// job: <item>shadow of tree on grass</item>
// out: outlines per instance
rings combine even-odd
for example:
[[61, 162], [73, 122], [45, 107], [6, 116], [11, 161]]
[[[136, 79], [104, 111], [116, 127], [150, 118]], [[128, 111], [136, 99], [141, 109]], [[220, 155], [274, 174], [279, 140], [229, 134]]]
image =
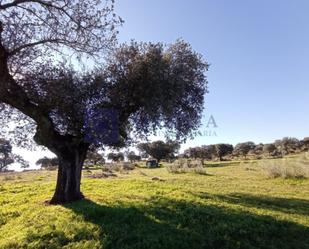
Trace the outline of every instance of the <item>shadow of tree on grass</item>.
[[242, 248], [247, 249], [254, 248], [258, 249], [267, 248], [278, 248], [282, 249], [289, 248], [305, 249], [309, 248], [309, 228], [292, 222], [279, 221], [269, 216], [260, 216], [245, 212], [215, 206], [183, 201], [178, 201], [159, 198], [161, 199], [152, 200], [143, 205], [133, 205], [125, 204], [117, 206], [107, 206], [98, 204], [88, 200], [84, 200], [64, 206], [72, 210], [78, 215], [82, 216], [83, 219], [96, 225], [100, 228], [100, 248], [111, 248], [115, 249], [122, 248], [129, 248], [136, 249], [145, 248], [149, 249], [160, 248], [172, 249], [191, 248], [195, 249], [204, 248], [218, 248], [222, 249], [229, 248], [233, 249]]
[[249, 207], [261, 208], [266, 209], [273, 211], [278, 211], [286, 213], [293, 214], [305, 215], [309, 216], [309, 202], [308, 200], [292, 198], [291, 199], [285, 198], [274, 197], [259, 195], [253, 195], [241, 193], [234, 193], [226, 195], [210, 195], [206, 193], [203, 193], [198, 195], [200, 198], [215, 199], [233, 204], [238, 204], [243, 205]]
[[212, 168], [223, 167], [235, 166], [239, 165], [240, 162], [236, 161], [224, 161], [214, 162], [208, 161], [203, 165], [206, 167]]

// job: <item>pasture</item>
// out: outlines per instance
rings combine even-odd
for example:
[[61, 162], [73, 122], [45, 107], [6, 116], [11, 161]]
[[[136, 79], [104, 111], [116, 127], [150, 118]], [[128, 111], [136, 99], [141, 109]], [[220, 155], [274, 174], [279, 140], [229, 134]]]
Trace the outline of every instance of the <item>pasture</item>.
[[252, 162], [223, 162], [221, 163], [207, 163], [206, 174], [201, 175], [192, 173], [178, 174], [169, 173], [164, 167], [156, 169], [136, 168], [132, 171], [116, 172], [116, 176], [104, 178], [91, 178], [90, 174], [96, 174], [100, 171], [84, 171], [82, 182], [82, 190], [86, 197], [85, 200], [61, 206], [52, 206], [45, 203], [52, 195], [55, 185], [56, 171], [44, 171], [4, 174], [0, 175], [0, 248], [103, 248], [123, 249], [160, 248], [197, 248], [248, 248], [291, 248], [304, 249], [309, 248], [309, 179], [286, 179], [280, 178], [270, 179], [258, 163]]

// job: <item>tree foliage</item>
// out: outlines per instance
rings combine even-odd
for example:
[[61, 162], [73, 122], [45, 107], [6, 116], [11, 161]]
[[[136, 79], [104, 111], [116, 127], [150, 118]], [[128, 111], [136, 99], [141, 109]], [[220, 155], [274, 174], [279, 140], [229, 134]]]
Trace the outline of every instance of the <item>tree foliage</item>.
[[97, 150], [93, 149], [91, 150], [89, 150], [86, 157], [86, 161], [85, 161], [86, 163], [94, 165], [105, 164], [104, 154], [103, 156], [103, 154], [98, 152]]
[[263, 148], [263, 151], [269, 154], [270, 156], [274, 151], [275, 153], [276, 148], [275, 144], [265, 144]]
[[8, 165], [9, 165], [15, 162], [14, 161], [12, 157], [12, 147], [9, 141], [8, 141], [4, 139], [0, 139], [0, 172], [6, 170]]
[[13, 0], [11, 1], [0, 1], [0, 8], [1, 32], [1, 42], [6, 50], [9, 61], [9, 69], [13, 75], [19, 75], [29, 71], [44, 59], [56, 59], [54, 55], [65, 55], [73, 53], [80, 55], [86, 54], [93, 57], [115, 43], [117, 33], [115, 27], [122, 23], [122, 20], [114, 14], [114, 8], [113, 1], [98, 0], [94, 1], [90, 0], [59, 0], [55, 1], [47, 0]]
[[25, 168], [29, 167], [29, 163], [25, 160], [19, 155], [15, 154], [13, 154], [12, 150], [12, 146], [10, 142], [11, 141], [5, 140], [7, 139], [0, 138], [0, 172], [7, 170], [7, 167], [12, 164], [14, 163], [18, 163], [21, 167], [21, 168]]
[[141, 160], [141, 156], [137, 155], [136, 155], [134, 151], [130, 151], [127, 155], [128, 160], [132, 163], [136, 161], [140, 161]]
[[204, 160], [211, 160], [216, 154], [216, 150], [215, 145], [204, 145], [200, 147], [192, 147], [184, 151], [184, 153], [185, 157], [197, 159], [201, 159], [204, 163]]
[[235, 146], [234, 150], [234, 154], [244, 156], [246, 158], [249, 152], [250, 151], [255, 149], [255, 144], [252, 142], [243, 142], [245, 143], [240, 143]]
[[[205, 73], [208, 69], [208, 65], [199, 54], [194, 51], [189, 44], [181, 40], [167, 46], [160, 43], [133, 43], [120, 45], [115, 44], [117, 31], [115, 28], [123, 22], [114, 13], [113, 1], [69, 0], [52, 1], [14, 0], [0, 2], [0, 109], [5, 112], [17, 112], [15, 121], [28, 120], [27, 133], [24, 128], [17, 130], [17, 136], [22, 141], [29, 140], [22, 134], [29, 134], [29, 129], [35, 133], [34, 140], [38, 144], [46, 147], [56, 154], [59, 160], [59, 171], [56, 190], [51, 203], [62, 203], [77, 200], [83, 197], [80, 189], [81, 169], [90, 146], [107, 146], [120, 147], [130, 143], [132, 137], [144, 137], [164, 127], [167, 133], [173, 133], [177, 139], [187, 139], [199, 127], [204, 101], [204, 95], [207, 91], [207, 82]], [[74, 69], [68, 55], [79, 58], [82, 63], [88, 60], [84, 55], [95, 58], [93, 70], [83, 71]], [[2, 120], [8, 121], [2, 111], [1, 114]]]
[[216, 156], [220, 159], [218, 160], [222, 161], [222, 157], [223, 157], [229, 154], [232, 154], [233, 150], [233, 145], [229, 144], [216, 144], [215, 146]]
[[276, 139], [275, 144], [278, 150], [279, 151], [284, 155], [290, 154], [295, 152], [299, 147], [300, 149], [300, 142], [297, 138], [289, 137], [285, 137], [280, 140], [277, 140]]
[[40, 165], [42, 169], [51, 170], [57, 169], [58, 165], [59, 165], [59, 161], [58, 158], [54, 157], [52, 158], [44, 157], [40, 159], [36, 162], [36, 165]]
[[178, 142], [169, 140], [165, 143], [164, 141], [158, 140], [160, 141], [156, 141], [149, 143], [141, 143], [137, 145], [138, 150], [145, 153], [154, 158], [159, 162], [163, 159], [170, 159], [174, 158], [180, 147], [180, 145]]
[[108, 154], [108, 159], [113, 161], [114, 162], [124, 161], [124, 153], [120, 152], [116, 153], [112, 152]]
[[305, 150], [308, 151], [309, 149], [309, 137], [305, 137], [302, 141], [303, 145]]

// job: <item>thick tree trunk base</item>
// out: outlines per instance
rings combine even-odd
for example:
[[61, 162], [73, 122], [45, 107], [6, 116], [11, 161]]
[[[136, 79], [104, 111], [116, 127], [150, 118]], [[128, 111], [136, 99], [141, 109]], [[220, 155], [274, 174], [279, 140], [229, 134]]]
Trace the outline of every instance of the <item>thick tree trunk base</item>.
[[83, 163], [85, 159], [88, 147], [83, 147], [77, 149], [75, 148], [68, 150], [71, 153], [58, 153], [59, 165], [58, 170], [57, 183], [54, 195], [52, 199], [51, 199], [49, 203], [54, 205], [71, 203], [79, 200], [84, 199], [84, 196], [80, 190], [82, 170]]
[[49, 202], [48, 200], [48, 204], [53, 205], [60, 205], [67, 204], [84, 199], [86, 197], [82, 194], [84, 193], [79, 192], [81, 193], [75, 194], [73, 196], [73, 194], [66, 198], [65, 198], [62, 196], [58, 196], [54, 195], [52, 199]]

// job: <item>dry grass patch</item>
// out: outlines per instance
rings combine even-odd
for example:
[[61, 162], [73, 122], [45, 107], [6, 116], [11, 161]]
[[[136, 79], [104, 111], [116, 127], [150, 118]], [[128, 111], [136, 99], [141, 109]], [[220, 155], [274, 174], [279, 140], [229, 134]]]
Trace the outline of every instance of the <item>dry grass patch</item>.
[[264, 161], [259, 163], [262, 167], [270, 179], [271, 178], [280, 178], [278, 177], [285, 178], [309, 178], [309, 154], [307, 153], [297, 158], [293, 159], [286, 158], [274, 161]]

